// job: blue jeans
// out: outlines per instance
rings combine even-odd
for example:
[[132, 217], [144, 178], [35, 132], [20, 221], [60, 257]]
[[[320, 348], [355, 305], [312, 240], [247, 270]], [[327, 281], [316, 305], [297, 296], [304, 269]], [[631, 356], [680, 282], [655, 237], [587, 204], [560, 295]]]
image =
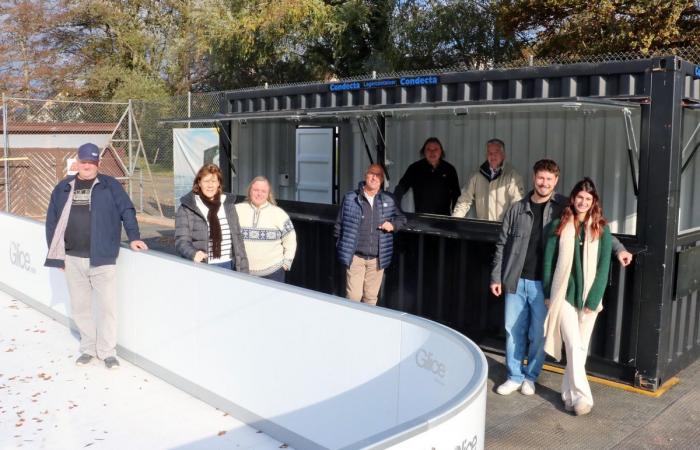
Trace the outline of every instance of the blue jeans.
[[283, 283], [285, 283], [285, 271], [282, 267], [276, 271], [268, 275], [261, 277], [263, 278]]
[[[547, 313], [547, 309], [544, 303], [544, 293], [541, 281], [536, 281], [519, 278], [515, 295], [507, 292], [505, 308], [506, 354], [506, 362], [509, 380], [520, 384], [525, 379], [535, 382], [541, 371], [545, 359], [544, 346], [544, 323]], [[524, 366], [523, 361], [527, 351], [528, 364]]]
[[219, 263], [210, 264], [215, 267], [220, 267], [226, 269], [235, 270], [234, 264], [233, 260], [225, 262]]

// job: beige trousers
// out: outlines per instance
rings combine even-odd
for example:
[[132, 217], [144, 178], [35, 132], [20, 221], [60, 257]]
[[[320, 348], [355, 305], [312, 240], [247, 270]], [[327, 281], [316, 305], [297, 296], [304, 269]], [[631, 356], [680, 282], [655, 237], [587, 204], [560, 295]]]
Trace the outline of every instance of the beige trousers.
[[594, 312], [586, 313], [576, 310], [568, 301], [562, 300], [560, 328], [566, 352], [567, 363], [562, 382], [561, 392], [562, 400], [567, 404], [573, 406], [581, 402], [594, 406], [593, 400], [589, 384], [587, 379], [585, 365], [592, 332], [598, 313]]
[[[95, 356], [101, 359], [116, 355], [117, 334], [116, 281], [116, 265], [91, 266], [88, 258], [83, 258], [66, 255], [65, 264], [65, 274], [71, 302], [71, 316], [77, 327], [80, 334], [80, 352]], [[93, 299], [95, 308], [93, 312]]]
[[346, 274], [346, 297], [351, 300], [376, 305], [383, 277], [384, 269], [378, 269], [378, 258], [366, 259], [354, 255], [351, 264], [347, 269]]

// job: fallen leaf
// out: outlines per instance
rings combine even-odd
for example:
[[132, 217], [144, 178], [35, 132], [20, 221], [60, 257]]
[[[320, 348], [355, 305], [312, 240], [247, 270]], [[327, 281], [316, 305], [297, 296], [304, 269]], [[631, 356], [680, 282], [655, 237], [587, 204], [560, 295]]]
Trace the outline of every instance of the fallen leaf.
[[225, 432], [227, 431], [220, 431], [219, 433], [218, 431], [218, 436], [222, 436], [227, 433]]

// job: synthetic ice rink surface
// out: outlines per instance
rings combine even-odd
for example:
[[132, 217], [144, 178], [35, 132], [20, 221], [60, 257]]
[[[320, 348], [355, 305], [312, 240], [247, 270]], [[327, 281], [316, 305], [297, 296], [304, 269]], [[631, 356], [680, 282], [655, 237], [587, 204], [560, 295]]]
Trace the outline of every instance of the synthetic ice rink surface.
[[120, 358], [121, 369], [108, 371], [102, 362], [93, 360], [93, 364], [83, 367], [75, 366], [75, 359], [79, 356], [77, 338], [66, 327], [0, 291], [0, 450], [20, 448], [25, 449], [205, 449], [220, 448], [243, 449], [279, 449], [287, 446], [168, 384]]

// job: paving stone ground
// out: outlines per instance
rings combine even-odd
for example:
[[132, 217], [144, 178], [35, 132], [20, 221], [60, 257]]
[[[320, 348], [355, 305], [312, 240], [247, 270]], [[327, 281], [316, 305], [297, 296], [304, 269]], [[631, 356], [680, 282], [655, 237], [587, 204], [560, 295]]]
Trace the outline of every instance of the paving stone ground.
[[538, 382], [535, 396], [527, 397], [517, 392], [507, 396], [498, 395], [494, 389], [506, 379], [506, 373], [502, 355], [488, 353], [489, 371], [486, 426], [486, 449], [655, 449], [659, 448], [680, 449], [700, 449], [700, 360], [679, 373], [680, 382], [660, 397], [654, 398], [595, 383], [590, 384], [596, 405], [590, 415], [578, 417], [564, 410], [559, 395], [562, 375], [544, 370]]

